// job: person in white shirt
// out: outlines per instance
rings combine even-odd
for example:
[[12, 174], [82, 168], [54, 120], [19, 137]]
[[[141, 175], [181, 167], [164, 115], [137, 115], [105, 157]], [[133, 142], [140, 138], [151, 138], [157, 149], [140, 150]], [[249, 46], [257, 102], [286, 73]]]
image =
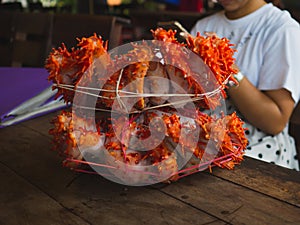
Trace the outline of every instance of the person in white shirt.
[[218, 2], [224, 9], [212, 15], [199, 20], [194, 26], [191, 31], [192, 35], [200, 34], [215, 35], [228, 38], [237, 50], [235, 54], [236, 64], [240, 72], [238, 76], [239, 85], [227, 89], [228, 95], [227, 104], [227, 114], [235, 111], [245, 120], [246, 134], [249, 144], [246, 150], [246, 155], [258, 159], [292, 169], [299, 170], [299, 164], [297, 158], [297, 153], [294, 140], [288, 133], [288, 123], [293, 110], [300, 97], [300, 30], [298, 22], [293, 19], [287, 11], [279, 9], [271, 3], [267, 3], [263, 0], [219, 0]]

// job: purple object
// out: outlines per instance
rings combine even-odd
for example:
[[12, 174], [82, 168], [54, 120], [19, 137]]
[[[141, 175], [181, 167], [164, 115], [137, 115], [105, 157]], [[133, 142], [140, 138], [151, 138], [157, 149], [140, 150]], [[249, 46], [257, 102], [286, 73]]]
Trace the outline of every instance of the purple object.
[[[22, 68], [4, 67], [0, 67], [0, 117], [0, 127], [4, 127], [8, 125], [28, 119], [54, 110], [65, 106], [62, 101], [54, 100], [55, 92], [51, 90], [52, 83], [47, 80], [48, 74], [45, 68]], [[7, 121], [11, 120], [11, 122]]]

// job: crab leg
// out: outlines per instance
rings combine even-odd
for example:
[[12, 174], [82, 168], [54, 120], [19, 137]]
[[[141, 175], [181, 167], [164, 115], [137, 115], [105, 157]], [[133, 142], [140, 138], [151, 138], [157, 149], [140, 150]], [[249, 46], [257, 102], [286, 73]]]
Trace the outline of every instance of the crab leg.
[[[166, 70], [164, 65], [158, 62], [156, 62], [152, 61], [149, 68], [146, 76], [147, 76], [149, 83], [150, 94], [159, 94], [163, 95], [165, 94], [169, 94], [170, 85]], [[166, 96], [162, 96], [158, 97], [150, 97], [150, 103], [154, 105], [160, 105], [164, 103], [170, 97]]]

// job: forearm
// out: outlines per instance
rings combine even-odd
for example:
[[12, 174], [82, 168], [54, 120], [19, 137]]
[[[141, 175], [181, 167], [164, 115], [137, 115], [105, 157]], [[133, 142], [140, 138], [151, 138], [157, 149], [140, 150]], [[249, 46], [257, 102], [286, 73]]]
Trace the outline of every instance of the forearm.
[[252, 85], [246, 77], [244, 77], [238, 86], [229, 88], [228, 93], [234, 104], [247, 120], [250, 123], [254, 126], [267, 133], [275, 135], [283, 130], [287, 123], [292, 112], [293, 108], [293, 101], [286, 90], [277, 90], [281, 93], [276, 93], [275, 97], [274, 99], [273, 95], [266, 92], [262, 92]]

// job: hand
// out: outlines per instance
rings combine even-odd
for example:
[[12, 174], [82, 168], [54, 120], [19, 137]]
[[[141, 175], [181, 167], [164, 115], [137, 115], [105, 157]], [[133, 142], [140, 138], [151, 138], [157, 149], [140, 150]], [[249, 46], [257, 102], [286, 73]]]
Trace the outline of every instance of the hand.
[[218, 35], [214, 32], [205, 31], [204, 34], [209, 37], [215, 36], [218, 37]]

